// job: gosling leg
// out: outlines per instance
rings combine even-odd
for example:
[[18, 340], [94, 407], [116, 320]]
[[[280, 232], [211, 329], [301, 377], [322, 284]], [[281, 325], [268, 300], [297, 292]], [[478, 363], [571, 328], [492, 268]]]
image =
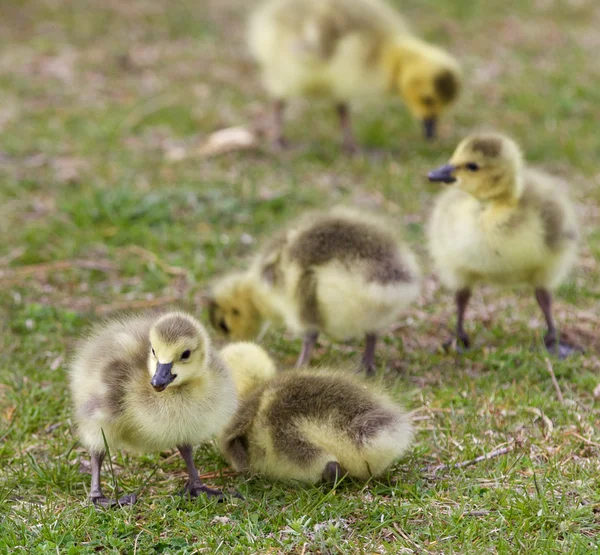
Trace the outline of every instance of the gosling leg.
[[110, 507], [115, 505], [117, 501], [106, 498], [102, 491], [100, 478], [102, 463], [105, 457], [105, 452], [91, 452], [91, 480], [90, 499], [93, 504], [105, 507]]
[[189, 479], [185, 487], [185, 493], [191, 497], [197, 497], [202, 493], [203, 493], [210, 497], [216, 497], [220, 502], [225, 497], [222, 491], [208, 487], [201, 481], [194, 463], [193, 456], [193, 451], [191, 445], [182, 445], [177, 447], [186, 465]]
[[334, 461], [329, 461], [326, 465], [322, 473], [322, 481], [330, 483], [334, 483], [340, 480], [346, 473], [343, 468], [338, 462]]
[[361, 363], [365, 370], [368, 377], [374, 376], [375, 372], [375, 354], [377, 338], [377, 334], [369, 333], [365, 337], [365, 347]]
[[316, 343], [318, 336], [318, 331], [310, 331], [304, 335], [302, 347], [301, 352], [298, 359], [296, 363], [297, 368], [308, 365], [310, 360], [312, 351]]
[[105, 497], [101, 489], [100, 475], [102, 463], [105, 457], [105, 451], [100, 452], [95, 452], [91, 454], [91, 467], [92, 475], [90, 495], [90, 499], [94, 505], [98, 505], [104, 507], [113, 507], [117, 505], [121, 506], [128, 505], [132, 505], [136, 503], [137, 497], [135, 493], [130, 494], [123, 496], [116, 501]]
[[456, 292], [455, 299], [457, 310], [457, 323], [456, 328], [457, 342], [461, 343], [467, 350], [470, 346], [470, 340], [468, 335], [464, 329], [464, 318], [467, 306], [471, 296], [471, 290], [468, 288], [464, 288]]
[[544, 288], [535, 288], [535, 297], [544, 315], [547, 327], [547, 333], [545, 334], [544, 341], [546, 348], [549, 352], [556, 354], [559, 358], [563, 359], [576, 352], [580, 352], [583, 350], [580, 347], [571, 345], [563, 341], [559, 340], [557, 331], [552, 313], [552, 297], [550, 292]]
[[273, 145], [278, 150], [284, 150], [288, 145], [283, 132], [283, 121], [286, 104], [284, 100], [278, 99], [273, 104]]
[[339, 118], [341, 131], [342, 131], [342, 147], [344, 152], [349, 155], [355, 154], [360, 150], [354, 138], [351, 123], [350, 113], [348, 105], [345, 103], [338, 103], [336, 106], [336, 110]]

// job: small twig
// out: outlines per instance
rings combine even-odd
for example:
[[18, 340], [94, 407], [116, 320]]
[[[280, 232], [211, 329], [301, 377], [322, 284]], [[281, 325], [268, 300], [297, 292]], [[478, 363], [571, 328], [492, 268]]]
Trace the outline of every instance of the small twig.
[[486, 454], [477, 457], [473, 459], [449, 465], [445, 464], [438, 465], [431, 470], [434, 475], [439, 471], [449, 469], [458, 469], [463, 468], [474, 465], [481, 462], [506, 454], [512, 451], [515, 445], [511, 445], [496, 449]]
[[107, 313], [119, 310], [123, 310], [147, 308], [173, 303], [179, 300], [178, 297], [172, 296], [167, 297], [163, 297], [155, 299], [141, 299], [128, 301], [124, 301], [105, 305], [100, 305], [95, 308], [95, 312], [101, 314]]
[[554, 386], [558, 400], [563, 405], [565, 404], [563, 396], [557, 379], [553, 370], [551, 362], [549, 358], [545, 358], [546, 365]]
[[64, 260], [16, 267], [0, 271], [0, 279], [6, 280], [26, 277], [32, 275], [44, 274], [51, 272], [66, 270], [76, 267], [95, 270], [105, 271], [112, 271], [115, 267], [111, 261], [103, 260], [98, 261], [92, 260]]
[[130, 245], [123, 250], [134, 253], [147, 261], [155, 264], [162, 269], [165, 273], [173, 275], [179, 275], [187, 277], [188, 273], [186, 269], [179, 267], [170, 265], [162, 260], [154, 253], [144, 248], [137, 245]]
[[565, 435], [570, 435], [575, 437], [582, 441], [588, 445], [596, 447], [600, 447], [600, 443], [594, 442], [580, 435], [575, 432], [566, 432]]
[[432, 553], [427, 550], [419, 545], [402, 530], [396, 522], [393, 522], [392, 525], [398, 534], [419, 552], [422, 553], [427, 553], [425, 554]]
[[214, 471], [199, 475], [200, 479], [209, 479], [218, 478], [222, 476], [226, 477], [235, 476], [239, 474], [238, 472], [231, 469], [230, 470]]

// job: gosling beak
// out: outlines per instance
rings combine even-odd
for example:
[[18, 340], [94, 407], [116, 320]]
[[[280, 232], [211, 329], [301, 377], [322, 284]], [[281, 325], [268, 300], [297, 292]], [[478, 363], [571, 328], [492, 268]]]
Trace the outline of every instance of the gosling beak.
[[229, 335], [230, 330], [229, 326], [226, 324], [225, 320], [221, 320], [219, 323], [219, 327], [221, 331], [227, 335], [228, 333]]
[[437, 123], [437, 117], [431, 117], [423, 120], [422, 122], [424, 135], [427, 140], [431, 140], [436, 137]]
[[174, 363], [158, 363], [156, 369], [155, 373], [151, 380], [151, 384], [155, 391], [159, 392], [164, 390], [177, 376], [176, 374], [172, 374], [171, 371]]
[[429, 181], [433, 182], [454, 183], [457, 179], [452, 175], [456, 169], [456, 167], [450, 164], [446, 164], [428, 173]]

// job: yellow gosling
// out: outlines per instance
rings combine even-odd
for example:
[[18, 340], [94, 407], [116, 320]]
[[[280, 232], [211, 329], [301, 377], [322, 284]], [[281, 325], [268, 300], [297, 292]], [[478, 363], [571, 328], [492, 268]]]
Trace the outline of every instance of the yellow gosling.
[[435, 137], [437, 119], [457, 98], [461, 81], [461, 73], [457, 61], [443, 50], [425, 42], [410, 32], [403, 18], [383, 0], [265, 0], [254, 12], [250, 20], [249, 31], [250, 49], [261, 69], [264, 85], [274, 100], [274, 141], [277, 147], [286, 146], [283, 131], [283, 116], [286, 103], [295, 97], [323, 97], [335, 103], [342, 129], [344, 150], [351, 153], [358, 149], [351, 129], [349, 103], [358, 98], [378, 98], [388, 95], [401, 95], [409, 110], [422, 122], [426, 138]]
[[551, 290], [561, 284], [576, 260], [577, 252], [578, 227], [573, 207], [561, 184], [552, 177], [526, 167], [519, 146], [512, 140], [498, 133], [480, 133], [467, 138], [459, 144], [448, 164], [429, 173], [429, 180], [452, 184], [437, 199], [430, 222], [428, 235], [431, 255], [442, 283], [455, 292], [457, 308], [457, 339], [467, 348], [470, 342], [463, 326], [465, 310], [475, 283], [486, 283], [510, 286], [524, 284], [533, 287], [548, 328], [545, 338], [546, 347], [563, 358], [575, 349], [559, 339], [551, 310]]
[[389, 397], [368, 387], [357, 378], [330, 370], [325, 371], [292, 371], [281, 374], [257, 390], [242, 402], [236, 415], [219, 439], [220, 449], [231, 465], [238, 471], [248, 471], [262, 474], [268, 478], [316, 483], [320, 481], [334, 481], [346, 474], [361, 480], [381, 475], [400, 457], [404, 454], [412, 442], [413, 430], [409, 415]]
[[[221, 497], [222, 493], [203, 484], [194, 465], [192, 447], [215, 436], [232, 417], [237, 407], [236, 393], [229, 369], [214, 350], [204, 327], [193, 316], [180, 312], [170, 312], [163, 315], [147, 314], [125, 317], [100, 324], [77, 347], [70, 369], [70, 385], [74, 408], [74, 415], [81, 441], [91, 454], [92, 478], [90, 496], [93, 503], [109, 506], [116, 503], [103, 496], [100, 480], [101, 467], [105, 454], [105, 440], [111, 450], [121, 448], [143, 453], [178, 448], [185, 462], [190, 477], [185, 489], [193, 497], [201, 493]], [[118, 504], [130, 504], [136, 501], [135, 493], [120, 498]]]
[[214, 285], [209, 311], [213, 326], [233, 340], [253, 339], [266, 321], [282, 324], [303, 338], [303, 347], [297, 362], [298, 367], [307, 364], [319, 333], [340, 341], [365, 336], [366, 344], [362, 362], [368, 374], [373, 374], [375, 367], [375, 347], [378, 334], [390, 328], [419, 293], [420, 271], [415, 256], [399, 237], [397, 226], [385, 218], [354, 209], [338, 207], [327, 212], [309, 213], [284, 230], [263, 249], [246, 272], [227, 276]]

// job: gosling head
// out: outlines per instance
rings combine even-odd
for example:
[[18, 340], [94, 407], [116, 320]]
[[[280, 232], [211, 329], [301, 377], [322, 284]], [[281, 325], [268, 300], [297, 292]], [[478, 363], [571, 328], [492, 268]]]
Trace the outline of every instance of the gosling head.
[[232, 340], [241, 341], [250, 340], [257, 337], [261, 329], [263, 322], [262, 316], [255, 304], [252, 285], [246, 274], [234, 274], [225, 278], [213, 288], [213, 293], [209, 303], [209, 319], [215, 330]]
[[[398, 64], [399, 70], [397, 74], [397, 88], [404, 101], [412, 114], [422, 122], [424, 135], [426, 139], [436, 138], [438, 118], [451, 106], [458, 97], [461, 79], [460, 69], [455, 59], [445, 52], [430, 45], [419, 43], [408, 47], [410, 54], [403, 63], [401, 59]], [[407, 48], [404, 44], [401, 48]]]
[[169, 387], [178, 387], [200, 377], [206, 367], [208, 351], [210, 347], [210, 341], [205, 329], [196, 319], [184, 313], [178, 312], [172, 312], [161, 316], [150, 329], [150, 350], [148, 362], [148, 369], [151, 376], [150, 382], [155, 391], [160, 392]]
[[522, 193], [523, 185], [522, 178], [523, 158], [518, 145], [511, 139], [498, 133], [481, 133], [466, 138], [457, 147], [448, 164], [430, 172], [428, 176], [430, 181], [453, 183], [458, 187], [481, 201], [502, 200], [511, 200], [518, 199]]

